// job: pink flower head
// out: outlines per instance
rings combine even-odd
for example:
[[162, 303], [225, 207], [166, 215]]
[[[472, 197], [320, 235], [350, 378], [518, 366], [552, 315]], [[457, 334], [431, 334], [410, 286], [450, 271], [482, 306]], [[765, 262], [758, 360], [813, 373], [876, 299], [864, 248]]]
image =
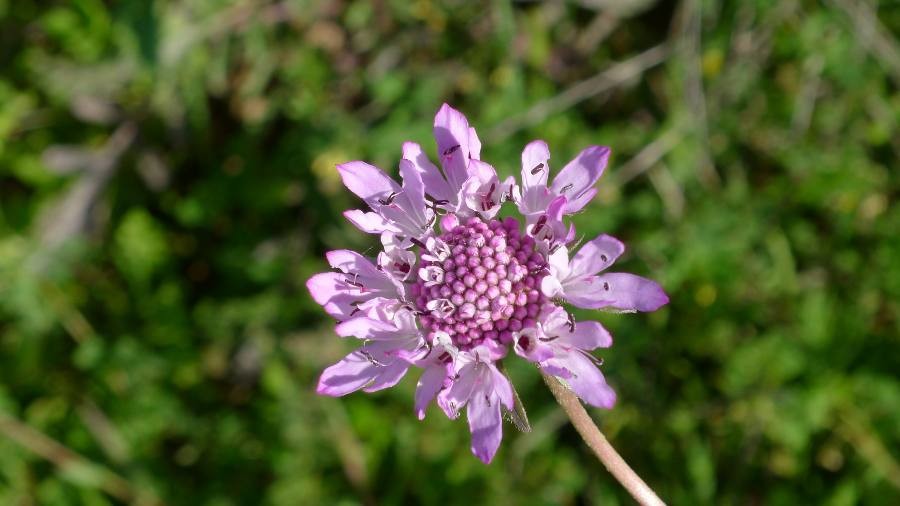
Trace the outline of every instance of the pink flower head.
[[[373, 165], [356, 161], [337, 166], [345, 186], [365, 201], [370, 210], [349, 210], [344, 215], [361, 230], [380, 235], [384, 249], [373, 260], [347, 250], [329, 251], [327, 260], [336, 271], [315, 275], [306, 283], [314, 299], [337, 321], [336, 334], [360, 339], [363, 345], [321, 374], [317, 392], [338, 397], [358, 390], [370, 392], [394, 386], [411, 368], [421, 370], [415, 396], [415, 410], [420, 420], [433, 399], [447, 416], [456, 419], [464, 408], [472, 434], [472, 452], [484, 462], [492, 461], [502, 438], [502, 410], [514, 410], [513, 387], [497, 365], [510, 351], [562, 380], [587, 404], [610, 409], [616, 401], [615, 393], [607, 384], [591, 351], [611, 346], [612, 336], [596, 321], [577, 322], [562, 305], [624, 311], [653, 311], [669, 301], [659, 284], [632, 274], [603, 272], [625, 251], [622, 243], [606, 234], [584, 244], [570, 259], [569, 248], [575, 235], [574, 226], [563, 223], [566, 215], [582, 210], [596, 193], [594, 186], [606, 166], [610, 148], [595, 145], [582, 151], [550, 181], [549, 149], [543, 141], [530, 142], [523, 151], [521, 186], [512, 178], [501, 181], [492, 166], [480, 160], [480, 141], [464, 115], [444, 103], [435, 118], [434, 131], [441, 168], [431, 162], [417, 143], [405, 142], [399, 167], [402, 185]], [[496, 217], [504, 202], [513, 202], [524, 220]]]

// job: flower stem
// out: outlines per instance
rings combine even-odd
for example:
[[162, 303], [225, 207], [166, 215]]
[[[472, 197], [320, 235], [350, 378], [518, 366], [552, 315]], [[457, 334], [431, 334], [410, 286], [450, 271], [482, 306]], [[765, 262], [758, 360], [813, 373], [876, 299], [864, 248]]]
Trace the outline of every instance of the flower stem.
[[655, 493], [630, 467], [611, 445], [593, 421], [575, 394], [554, 377], [542, 372], [543, 379], [560, 405], [569, 417], [573, 425], [586, 443], [607, 469], [641, 505], [666, 505]]

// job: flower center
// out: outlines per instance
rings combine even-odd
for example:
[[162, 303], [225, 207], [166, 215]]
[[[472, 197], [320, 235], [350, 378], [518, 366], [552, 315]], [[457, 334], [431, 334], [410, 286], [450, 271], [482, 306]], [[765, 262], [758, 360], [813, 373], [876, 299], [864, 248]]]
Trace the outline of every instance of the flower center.
[[437, 332], [445, 332], [457, 348], [467, 350], [489, 339], [506, 345], [512, 341], [512, 333], [526, 327], [532, 327], [543, 306], [550, 301], [540, 292], [540, 281], [547, 273], [547, 261], [535, 247], [535, 240], [519, 233], [519, 223], [516, 219], [492, 220], [486, 223], [476, 216], [441, 235], [431, 253], [424, 255], [417, 282], [412, 286], [412, 295], [422, 315], [420, 321], [429, 341], [433, 343]]

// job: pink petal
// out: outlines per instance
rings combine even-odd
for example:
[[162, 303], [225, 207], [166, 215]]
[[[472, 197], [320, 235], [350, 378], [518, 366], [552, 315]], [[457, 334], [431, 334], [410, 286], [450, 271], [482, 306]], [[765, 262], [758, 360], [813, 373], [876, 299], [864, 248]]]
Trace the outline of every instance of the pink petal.
[[598, 276], [588, 276], [586, 277], [571, 277], [562, 282], [563, 293], [562, 296], [566, 301], [579, 308], [595, 309], [608, 306], [611, 301], [608, 296], [607, 292], [603, 289], [603, 285]]
[[396, 227], [389, 223], [382, 217], [376, 213], [372, 212], [365, 212], [357, 209], [345, 211], [343, 214], [351, 223], [362, 231], [367, 233], [378, 234], [382, 233], [386, 231], [397, 232], [398, 230]]
[[336, 296], [349, 295], [354, 292], [358, 294], [357, 290], [349, 290], [356, 287], [349, 287], [345, 282], [346, 275], [334, 272], [318, 273], [313, 276], [307, 281], [306, 285], [312, 297], [318, 304], [323, 305], [327, 303]]
[[469, 141], [469, 126], [466, 116], [444, 103], [435, 116], [433, 133], [437, 143], [439, 159], [449, 182], [452, 188], [460, 188], [468, 177], [467, 167], [470, 154]]
[[625, 246], [617, 239], [611, 236], [603, 234], [582, 246], [572, 259], [570, 266], [572, 272], [572, 276], [593, 275], [607, 268], [624, 252]]
[[547, 337], [536, 329], [529, 328], [519, 332], [514, 341], [514, 351], [520, 356], [531, 362], [538, 364], [547, 360], [554, 356], [553, 348], [539, 339]]
[[469, 127], [469, 134], [468, 138], [469, 142], [469, 157], [476, 160], [480, 159], [480, 153], [482, 145], [480, 140], [477, 135], [476, 131], [474, 127]]
[[395, 386], [405, 375], [410, 366], [409, 363], [399, 359], [396, 359], [388, 365], [382, 368], [372, 382], [362, 390], [368, 393], [374, 392]]
[[411, 142], [405, 142], [402, 149], [403, 159], [411, 161], [415, 170], [419, 172], [427, 194], [438, 200], [453, 200], [455, 196], [446, 180], [439, 170], [427, 157], [419, 144]]
[[593, 321], [580, 321], [575, 324], [574, 332], [566, 332], [561, 335], [560, 341], [571, 345], [579, 349], [590, 351], [599, 348], [606, 348], [612, 346], [612, 336], [599, 322]]
[[472, 362], [462, 367], [450, 387], [442, 391], [438, 398], [438, 404], [444, 411], [448, 418], [454, 419], [459, 416], [459, 409], [467, 403], [479, 378], [479, 372], [476, 368], [476, 363]]
[[495, 168], [488, 163], [478, 160], [469, 160], [469, 171], [470, 177], [475, 177], [480, 183], [484, 184], [492, 182], [497, 180], [497, 174]]
[[572, 375], [565, 380], [576, 395], [589, 405], [608, 409], [614, 406], [616, 399], [616, 394], [606, 382], [604, 376], [591, 359], [580, 352], [573, 351], [565, 356], [556, 358], [551, 361], [553, 365], [567, 369]]
[[669, 298], [658, 283], [642, 277], [626, 273], [609, 273], [598, 276], [598, 281], [602, 288], [603, 303], [593, 307], [611, 307], [623, 310], [635, 310], [645, 312], [654, 311], [669, 302]]
[[426, 223], [426, 215], [425, 210], [426, 206], [425, 195], [425, 189], [421, 175], [416, 169], [412, 162], [408, 160], [401, 160], [399, 166], [400, 173], [403, 180], [403, 194], [406, 198], [410, 208], [405, 210], [414, 215], [419, 223]]
[[449, 213], [440, 219], [440, 225], [442, 232], [446, 233], [451, 231], [455, 229], [459, 224], [459, 220], [457, 216], [453, 213]]
[[551, 244], [562, 244], [570, 240], [570, 236], [574, 234], [574, 228], [571, 227], [567, 230], [565, 225], [562, 220], [567, 203], [566, 196], [557, 196], [549, 205], [545, 212], [546, 220], [542, 226], [538, 227], [537, 221], [533, 226], [528, 227], [529, 232], [536, 240], [547, 240]]
[[403, 304], [399, 299], [393, 298], [391, 299], [383, 297], [373, 297], [364, 301], [355, 303], [355, 306], [359, 311], [354, 314], [358, 317], [365, 316], [372, 319], [387, 322], [393, 320], [398, 308]]
[[479, 392], [473, 395], [469, 403], [467, 412], [470, 430], [472, 434], [472, 442], [471, 449], [474, 454], [486, 464], [491, 462], [499, 447], [502, 437], [502, 419], [499, 400], [496, 396], [490, 397], [485, 393]]
[[329, 367], [322, 373], [317, 388], [319, 394], [331, 396], [342, 396], [371, 385], [377, 385], [384, 388], [396, 383], [406, 372], [408, 365], [399, 360], [388, 366], [379, 366], [370, 359], [368, 353], [361, 349], [353, 352], [337, 363]]
[[593, 196], [595, 192], [590, 192], [591, 188], [602, 174], [607, 164], [610, 152], [609, 148], [605, 146], [592, 146], [585, 149], [563, 168], [554, 180], [551, 189], [557, 193], [566, 196], [568, 201], [566, 208], [566, 214], [574, 213], [583, 208]]
[[550, 153], [547, 144], [542, 140], [535, 140], [528, 144], [524, 149], [521, 156], [522, 164], [521, 173], [522, 185], [525, 192], [524, 198], [528, 198], [528, 189], [537, 186], [544, 187], [547, 183], [549, 171], [549, 163]]
[[395, 336], [398, 330], [393, 324], [365, 316], [353, 318], [338, 324], [335, 328], [335, 332], [341, 337], [356, 337], [362, 339], [371, 339], [376, 340], [385, 339], [389, 339]]
[[598, 191], [596, 188], [589, 188], [580, 194], [571, 198], [568, 202], [566, 209], [566, 214], [576, 213], [587, 205], [594, 197]]
[[333, 250], [326, 253], [326, 258], [331, 266], [340, 270], [345, 273], [354, 274], [368, 278], [383, 279], [387, 282], [387, 276], [375, 267], [372, 261], [356, 252], [349, 250]]
[[555, 376], [559, 378], [567, 379], [571, 377], [572, 373], [567, 369], [558, 365], [554, 365], [548, 362], [544, 362], [540, 364], [541, 370], [551, 375]]
[[446, 367], [438, 365], [427, 367], [417, 382], [417, 386], [415, 394], [415, 410], [419, 419], [424, 419], [428, 404], [434, 399], [443, 386], [443, 383], [447, 375]]
[[543, 277], [541, 281], [541, 291], [546, 297], [551, 298], [555, 297], [563, 291], [563, 287], [560, 282], [554, 275], [548, 275]]
[[512, 411], [514, 403], [514, 396], [511, 384], [506, 376], [500, 372], [498, 368], [493, 365], [489, 365], [491, 376], [491, 380], [493, 392], [496, 396], [503, 406]]
[[365, 162], [359, 161], [353, 161], [336, 166], [346, 187], [369, 204], [377, 204], [377, 200], [387, 198], [390, 194], [400, 192], [400, 186], [380, 169]]
[[570, 275], [568, 252], [568, 250], [565, 246], [561, 246], [548, 256], [548, 265], [560, 280], [567, 279]]
[[325, 308], [326, 312], [331, 316], [340, 320], [350, 317], [355, 308], [351, 303], [360, 299], [361, 295], [357, 289], [346, 284], [344, 274], [332, 272], [315, 274], [307, 281], [306, 286], [314, 300]]

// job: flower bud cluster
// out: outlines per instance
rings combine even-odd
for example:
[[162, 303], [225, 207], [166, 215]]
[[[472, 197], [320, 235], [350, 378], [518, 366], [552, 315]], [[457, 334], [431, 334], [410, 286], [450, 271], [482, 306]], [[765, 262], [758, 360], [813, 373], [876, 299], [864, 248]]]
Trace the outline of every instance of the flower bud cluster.
[[490, 340], [505, 345], [512, 341], [514, 332], [533, 326], [543, 307], [551, 302], [540, 291], [541, 279], [547, 274], [547, 261], [535, 247], [535, 239], [520, 233], [520, 223], [514, 218], [486, 222], [476, 216], [442, 234], [435, 242], [432, 255], [424, 255], [417, 282], [412, 287], [411, 292], [418, 309], [421, 313], [420, 322], [430, 342], [434, 342], [439, 332], [446, 333], [455, 346], [464, 351]]

